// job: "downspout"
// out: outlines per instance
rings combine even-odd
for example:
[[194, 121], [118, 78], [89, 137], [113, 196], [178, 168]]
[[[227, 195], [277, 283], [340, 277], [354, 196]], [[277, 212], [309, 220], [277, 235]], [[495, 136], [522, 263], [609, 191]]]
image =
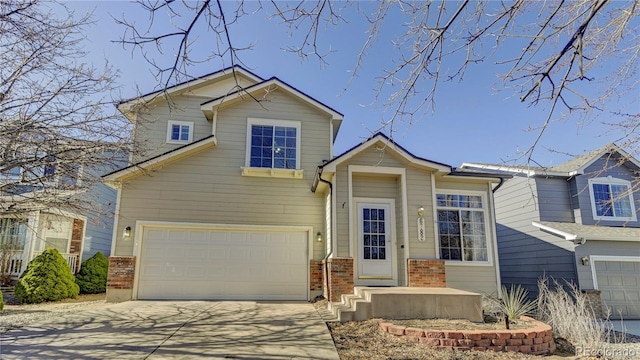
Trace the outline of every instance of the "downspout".
[[[329, 284], [329, 267], [327, 261], [329, 257], [333, 254], [333, 238], [329, 243], [329, 250], [323, 260], [325, 264], [325, 268], [324, 270], [325, 274], [325, 278], [327, 282], [327, 288]], [[326, 180], [321, 177], [323, 171], [323, 167], [318, 167], [317, 176], [318, 180], [325, 183], [329, 186], [329, 195], [330, 203], [332, 200], [332, 194], [333, 190], [332, 183]], [[330, 222], [333, 218], [333, 214], [330, 214]], [[315, 192], [317, 186], [313, 186], [313, 191]], [[333, 209], [331, 202], [329, 208]], [[331, 229], [333, 229], [333, 223]]]
[[498, 185], [492, 190], [492, 194], [493, 192], [495, 195], [495, 193], [504, 183], [504, 179], [503, 177], [499, 177], [500, 181]]

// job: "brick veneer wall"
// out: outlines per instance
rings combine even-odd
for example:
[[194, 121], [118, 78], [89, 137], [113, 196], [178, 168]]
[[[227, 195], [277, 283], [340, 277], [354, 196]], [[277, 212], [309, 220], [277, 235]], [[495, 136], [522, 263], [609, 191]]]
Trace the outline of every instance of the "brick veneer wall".
[[446, 281], [445, 264], [443, 260], [412, 259], [408, 259], [407, 270], [408, 268], [408, 287], [446, 287]]
[[77, 255], [75, 268], [77, 272], [80, 266], [80, 262], [82, 246], [83, 238], [84, 221], [79, 219], [74, 219], [73, 221], [71, 242], [70, 245], [70, 254], [74, 254]]
[[107, 289], [133, 289], [136, 258], [133, 256], [111, 256], [109, 259], [109, 266], [107, 282]]
[[550, 326], [527, 317], [522, 317], [522, 319], [533, 322], [536, 326], [528, 329], [506, 330], [458, 330], [454, 331], [442, 330], [434, 330], [406, 327], [380, 321], [379, 327], [384, 331], [397, 336], [401, 336], [410, 341], [441, 349], [487, 351], [508, 351], [539, 355], [555, 352], [555, 345]]
[[586, 298], [586, 302], [593, 312], [596, 318], [604, 318], [604, 314], [603, 305], [601, 297], [601, 290], [582, 290], [582, 292]]
[[323, 289], [323, 270], [324, 268], [322, 260], [310, 260], [310, 291], [319, 291]]
[[353, 273], [353, 258], [328, 258], [326, 264], [330, 273], [326, 282], [325, 293], [325, 298], [332, 302], [341, 301], [341, 294], [348, 294], [353, 293], [354, 284]]

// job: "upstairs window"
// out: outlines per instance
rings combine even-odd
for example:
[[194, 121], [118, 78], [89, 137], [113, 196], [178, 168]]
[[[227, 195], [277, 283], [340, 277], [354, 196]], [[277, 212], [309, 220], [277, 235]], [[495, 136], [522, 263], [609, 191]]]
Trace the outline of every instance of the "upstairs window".
[[291, 121], [253, 119], [249, 119], [248, 125], [247, 148], [248, 146], [246, 165], [250, 167], [257, 168], [288, 169], [299, 169], [300, 145], [300, 122]]
[[634, 206], [633, 194], [631, 190], [631, 184], [629, 181], [608, 177], [606, 178], [595, 178], [589, 180], [589, 188], [593, 215], [595, 220], [618, 220], [623, 221], [636, 220], [636, 214]]
[[167, 143], [180, 144], [187, 144], [192, 142], [193, 138], [193, 124], [194, 123], [190, 122], [171, 120], [168, 122], [167, 139]]
[[438, 233], [438, 237], [440, 253], [440, 259], [458, 261], [488, 261], [488, 251], [485, 221], [485, 213], [483, 196], [473, 194], [451, 193], [438, 193], [436, 197]]

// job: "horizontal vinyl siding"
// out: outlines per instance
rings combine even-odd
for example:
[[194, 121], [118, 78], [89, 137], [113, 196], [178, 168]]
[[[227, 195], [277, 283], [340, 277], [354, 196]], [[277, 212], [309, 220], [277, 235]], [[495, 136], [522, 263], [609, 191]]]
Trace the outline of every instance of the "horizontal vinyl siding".
[[497, 295], [497, 285], [496, 272], [493, 266], [480, 267], [476, 266], [450, 265], [445, 265], [446, 277], [446, 283], [447, 287], [484, 294]]
[[142, 146], [143, 154], [134, 154], [133, 163], [139, 162], [143, 160], [174, 149], [184, 145], [185, 144], [166, 144], [168, 120], [172, 120], [192, 122], [194, 126], [193, 135], [193, 141], [204, 138], [212, 134], [212, 123], [206, 119], [205, 115], [200, 109], [200, 104], [208, 99], [204, 97], [186, 96], [177, 95], [172, 97], [173, 105], [163, 102], [158, 102], [149, 107], [144, 113], [139, 113], [136, 122], [135, 141]]
[[[136, 178], [123, 186], [118, 232], [127, 226], [134, 226], [136, 220], [170, 221], [227, 224], [303, 226], [313, 226], [315, 232], [324, 230], [324, 200], [321, 194], [313, 194], [310, 189], [317, 165], [329, 157], [329, 117], [291, 97], [276, 91], [270, 95], [270, 101], [258, 104], [253, 101], [246, 101], [220, 111], [218, 115], [217, 134], [218, 142], [217, 146], [167, 166], [146, 176]], [[247, 121], [248, 117], [301, 121], [301, 150], [300, 163], [304, 173], [304, 179], [285, 179], [241, 176], [241, 168], [245, 163]], [[120, 241], [116, 249], [116, 255], [131, 255], [133, 250], [132, 241]], [[322, 258], [324, 254], [323, 243], [314, 242], [313, 258]]]
[[86, 260], [99, 251], [106, 256], [110, 256], [111, 247], [115, 205], [118, 192], [114, 189], [102, 184], [96, 184], [86, 193], [94, 206], [95, 210], [86, 214], [87, 218], [87, 223], [83, 248], [82, 260]]
[[598, 255], [607, 256], [640, 257], [640, 239], [634, 242], [622, 241], [597, 241], [589, 240], [583, 245], [576, 247], [575, 259], [577, 266], [580, 289], [593, 289], [594, 287], [592, 275], [592, 266], [594, 266], [593, 261], [587, 266], [582, 265], [581, 260], [582, 256]]
[[[352, 165], [373, 166], [403, 168], [403, 164], [397, 156], [386, 151], [383, 145], [373, 145], [356, 156], [350, 159], [336, 168], [336, 182], [333, 187], [336, 192], [337, 240], [337, 257], [350, 257], [349, 248], [350, 235], [349, 228], [349, 213], [351, 206], [349, 202], [348, 179], [348, 166]], [[359, 175], [355, 174], [354, 178], [363, 180], [360, 185], [352, 184], [354, 193], [353, 196], [366, 197], [383, 197], [396, 199], [396, 228], [400, 228], [402, 223], [400, 222], [402, 214], [398, 209], [402, 202], [401, 199], [397, 198], [396, 187], [400, 186], [395, 177], [385, 177], [393, 181], [383, 180], [374, 180], [384, 178], [379, 175], [371, 174], [371, 181], [364, 181], [364, 178], [369, 178], [369, 175]], [[396, 237], [400, 241], [402, 233], [396, 230]], [[381, 188], [377, 189], [377, 183]]]
[[541, 221], [574, 222], [568, 181], [563, 178], [536, 178], [536, 186]]
[[502, 283], [508, 287], [513, 284], [523, 285], [534, 297], [537, 293], [537, 283], [539, 278], [545, 275], [551, 277], [573, 281], [575, 277], [575, 266], [573, 262], [573, 244], [558, 237], [548, 234], [533, 226], [531, 222], [540, 220], [539, 215], [538, 187], [535, 179], [517, 176], [508, 180], [504, 184], [495, 194], [497, 226], [498, 248]]
[[[408, 226], [410, 253], [410, 258], [433, 259], [437, 257], [435, 246], [436, 243], [433, 204], [433, 198], [431, 182], [431, 174], [425, 171], [413, 168], [407, 168], [407, 190]], [[424, 207], [425, 236], [426, 240], [423, 242], [418, 241], [417, 210], [420, 206]]]
[[339, 166], [335, 176], [334, 191], [336, 191], [336, 222], [337, 242], [336, 257], [349, 257], [349, 241], [350, 237], [349, 230], [349, 212], [351, 208], [351, 204], [349, 204], [348, 185], [348, 174], [346, 166]]

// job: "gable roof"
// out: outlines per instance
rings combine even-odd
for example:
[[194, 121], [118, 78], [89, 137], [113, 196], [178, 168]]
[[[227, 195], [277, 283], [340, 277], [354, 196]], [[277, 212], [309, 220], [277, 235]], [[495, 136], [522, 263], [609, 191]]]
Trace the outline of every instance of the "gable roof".
[[252, 98], [261, 98], [263, 95], [257, 96], [253, 94], [267, 91], [282, 90], [296, 97], [321, 111], [326, 113], [330, 116], [334, 127], [333, 132], [333, 137], [335, 139], [343, 118], [343, 114], [294, 87], [276, 77], [272, 77], [268, 79], [257, 83], [243, 89], [237, 90], [226, 95], [209, 100], [201, 104], [201, 109], [207, 118], [212, 119], [214, 108], [219, 107], [223, 105], [230, 104], [236, 101], [242, 100], [249, 96]]
[[318, 167], [322, 169], [331, 172], [335, 172], [337, 166], [347, 160], [352, 158], [376, 143], [381, 141], [385, 146], [385, 148], [391, 149], [405, 159], [414, 164], [434, 169], [440, 172], [449, 173], [454, 169], [449, 165], [419, 157], [414, 155], [396, 143], [390, 138], [381, 132], [378, 132], [360, 144], [355, 146]]
[[201, 86], [209, 82], [215, 81], [227, 77], [235, 76], [239, 74], [252, 81], [257, 83], [263, 81], [261, 77], [240, 66], [237, 65], [227, 68], [214, 72], [186, 81], [177, 84], [164, 89], [155, 91], [121, 101], [117, 105], [118, 110], [124, 113], [129, 112], [135, 105], [147, 103], [165, 94], [169, 95], [192, 88]]
[[140, 176], [147, 172], [200, 152], [206, 149], [214, 147], [218, 144], [214, 134], [204, 138], [166, 152], [107, 174], [102, 177], [102, 180], [109, 185]]
[[515, 173], [521, 173], [530, 176], [550, 176], [567, 177], [584, 174], [585, 170], [596, 161], [607, 154], [619, 154], [625, 162], [629, 162], [640, 169], [640, 162], [615, 144], [611, 143], [565, 162], [553, 167], [541, 167], [521, 165], [494, 164], [478, 163], [473, 163], [465, 162], [460, 167], [464, 169], [470, 169], [474, 168]]

